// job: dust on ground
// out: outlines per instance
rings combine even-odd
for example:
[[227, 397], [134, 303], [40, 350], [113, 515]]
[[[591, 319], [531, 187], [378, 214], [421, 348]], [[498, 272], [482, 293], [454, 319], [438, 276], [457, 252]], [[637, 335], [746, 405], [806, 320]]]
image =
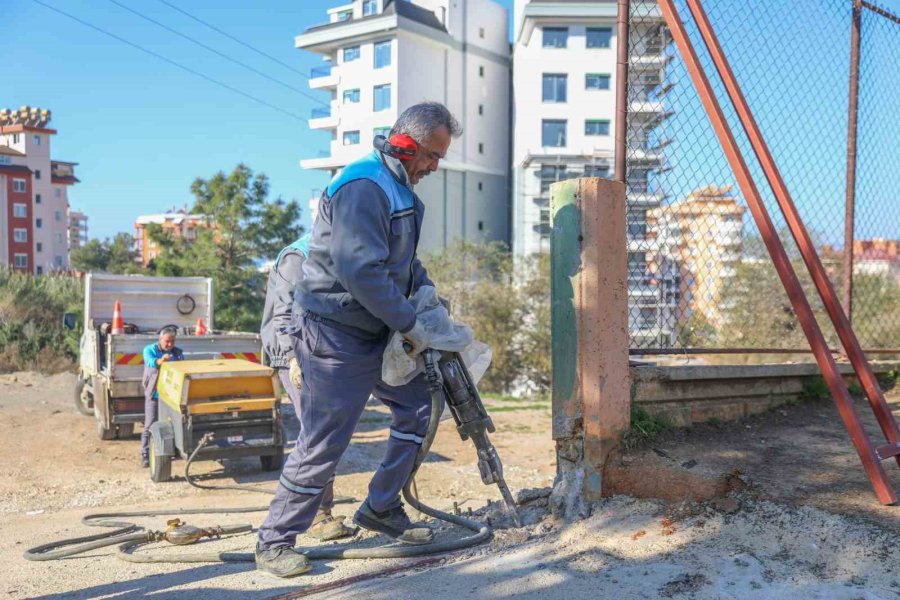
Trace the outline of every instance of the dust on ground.
[[[807, 403], [722, 428], [706, 426], [668, 434], [628, 457], [634, 461], [661, 461], [689, 472], [714, 474], [741, 468], [749, 487], [722, 503], [673, 505], [618, 496], [598, 504], [589, 520], [568, 524], [554, 521], [540, 492], [522, 509], [526, 527], [512, 530], [497, 506], [482, 508], [488, 499], [499, 500], [497, 489], [481, 484], [470, 442], [461, 442], [450, 421], [443, 422], [431, 455], [417, 478], [420, 498], [441, 509], [456, 505], [500, 526], [489, 544], [438, 559], [424, 567], [323, 592], [314, 597], [415, 598], [599, 597], [636, 598], [900, 598], [900, 553], [896, 548], [897, 507], [878, 507], [835, 411], [826, 403]], [[93, 420], [76, 413], [72, 398], [74, 376], [21, 373], [0, 378], [0, 559], [6, 567], [0, 575], [0, 593], [9, 598], [128, 598], [132, 597], [261, 598], [304, 590], [422, 560], [316, 561], [312, 574], [286, 581], [257, 573], [251, 563], [211, 564], [133, 564], [116, 559], [114, 548], [100, 549], [78, 557], [47, 563], [25, 561], [20, 555], [26, 548], [53, 540], [98, 532], [78, 523], [86, 513], [170, 508], [266, 506], [268, 496], [231, 491], [211, 492], [188, 487], [182, 476], [183, 460], [173, 463], [174, 482], [154, 485], [137, 465], [138, 438], [103, 443], [95, 437]], [[556, 468], [546, 402], [495, 400], [488, 407], [499, 430], [493, 436], [512, 490], [550, 486]], [[390, 418], [381, 407], [369, 406], [340, 467], [335, 491], [363, 499], [372, 470], [382, 461]], [[257, 484], [273, 490], [277, 475], [261, 473], [255, 459], [195, 464], [207, 483]], [[252, 552], [254, 535], [246, 534], [180, 549], [154, 545], [140, 552], [163, 553], [206, 550]], [[266, 514], [262, 513], [188, 516], [185, 520], [201, 526], [247, 523], [258, 526]], [[163, 529], [164, 517], [134, 520], [151, 529]], [[367, 545], [383, 543], [383, 538], [366, 534], [355, 543]], [[354, 505], [337, 505], [336, 513], [352, 516]], [[884, 463], [896, 481], [899, 471], [894, 463]], [[441, 537], [460, 535], [444, 528]], [[297, 545], [313, 543], [302, 537]]]

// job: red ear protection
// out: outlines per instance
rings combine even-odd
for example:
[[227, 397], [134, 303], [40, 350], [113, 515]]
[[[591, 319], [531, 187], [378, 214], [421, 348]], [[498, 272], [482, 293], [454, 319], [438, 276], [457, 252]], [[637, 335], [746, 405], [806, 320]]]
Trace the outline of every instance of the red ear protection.
[[396, 134], [387, 139], [382, 136], [376, 136], [375, 141], [375, 147], [381, 151], [402, 161], [409, 160], [414, 157], [418, 150], [418, 145], [415, 140], [408, 135], [404, 134]]

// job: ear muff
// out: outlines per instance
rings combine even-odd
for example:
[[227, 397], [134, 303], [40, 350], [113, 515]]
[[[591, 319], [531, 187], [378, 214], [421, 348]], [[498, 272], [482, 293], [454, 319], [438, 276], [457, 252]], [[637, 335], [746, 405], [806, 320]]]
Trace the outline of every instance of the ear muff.
[[409, 160], [414, 157], [418, 150], [418, 144], [414, 139], [405, 134], [396, 134], [387, 139], [383, 136], [376, 136], [374, 142], [375, 147], [379, 150], [402, 161]]

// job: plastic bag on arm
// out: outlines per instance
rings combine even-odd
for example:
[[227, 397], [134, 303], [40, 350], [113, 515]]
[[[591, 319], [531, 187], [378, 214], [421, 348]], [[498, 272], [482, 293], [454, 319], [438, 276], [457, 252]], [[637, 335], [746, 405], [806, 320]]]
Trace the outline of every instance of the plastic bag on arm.
[[[469, 326], [455, 322], [445, 307], [440, 303], [436, 289], [432, 286], [421, 286], [410, 299], [419, 320], [431, 336], [430, 348], [459, 353], [476, 384], [480, 381], [490, 364], [492, 355], [489, 346], [474, 339], [474, 334]], [[387, 384], [393, 386], [402, 386], [424, 371], [424, 359], [420, 356], [411, 359], [403, 349], [403, 335], [394, 331], [384, 352], [382, 370], [382, 380]]]

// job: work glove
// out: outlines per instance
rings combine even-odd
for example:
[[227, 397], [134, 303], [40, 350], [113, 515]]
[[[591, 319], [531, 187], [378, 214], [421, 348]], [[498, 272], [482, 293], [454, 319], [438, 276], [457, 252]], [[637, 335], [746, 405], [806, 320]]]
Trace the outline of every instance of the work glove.
[[419, 355], [427, 349], [431, 342], [431, 337], [420, 320], [416, 320], [414, 327], [405, 333], [401, 333], [407, 344], [404, 344], [404, 348], [409, 356], [414, 357]]
[[289, 359], [289, 378], [291, 382], [298, 390], [302, 388], [302, 381], [301, 370], [298, 362], [295, 356]]

